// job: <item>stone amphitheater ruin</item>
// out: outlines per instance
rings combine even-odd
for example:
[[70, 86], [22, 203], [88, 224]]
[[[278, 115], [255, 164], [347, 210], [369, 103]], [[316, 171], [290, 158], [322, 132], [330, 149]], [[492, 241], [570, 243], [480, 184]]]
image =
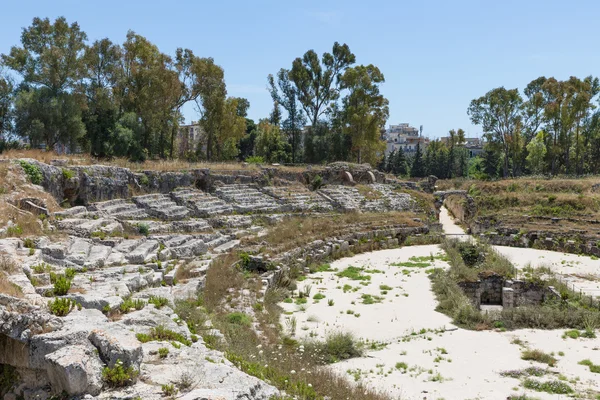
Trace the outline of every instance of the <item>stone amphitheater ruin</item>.
[[[242, 171], [220, 174], [205, 170], [163, 173], [151, 171], [136, 173], [123, 168], [96, 165], [72, 167], [57, 159], [53, 166], [29, 159], [23, 161], [39, 167], [43, 174], [41, 185], [59, 203], [70, 206], [51, 212], [45, 200], [31, 196], [10, 200], [24, 211], [42, 216], [50, 236], [38, 236], [27, 246], [18, 238], [0, 239], [0, 250], [4, 257], [18, 262], [19, 270], [9, 276], [10, 282], [19, 287], [23, 295], [20, 300], [0, 293], [0, 365], [15, 367], [20, 381], [5, 398], [46, 398], [52, 393], [65, 393], [70, 396], [99, 396], [103, 398], [160, 398], [160, 385], [187, 371], [202, 383], [184, 398], [230, 398], [232, 392], [236, 398], [266, 399], [279, 392], [272, 386], [238, 370], [218, 352], [208, 348], [183, 324], [175, 322], [172, 308], [146, 307], [113, 320], [107, 315], [119, 309], [125, 298], [149, 300], [153, 295], [167, 298], [169, 302], [198, 296], [204, 285], [206, 272], [214, 257], [237, 248], [244, 236], [264, 229], [264, 221], [277, 221], [288, 216], [318, 213], [324, 217], [347, 211], [406, 211], [416, 206], [410, 196], [393, 190], [382, 175], [363, 167], [355, 173], [346, 165], [335, 165], [321, 172], [327, 185], [315, 191], [306, 188], [312, 172], [279, 174], [276, 169], [265, 169], [258, 173]], [[159, 364], [152, 361], [159, 345], [155, 342], [140, 343], [133, 332], [146, 332], [158, 324], [197, 342]], [[64, 298], [73, 299], [81, 308], [63, 318], [48, 313], [47, 300], [53, 297], [53, 276], [64, 274], [69, 269], [75, 271], [71, 290]], [[104, 366], [113, 367], [117, 361], [141, 371], [141, 380], [120, 392], [104, 393], [101, 373]], [[376, 199], [366, 199], [354, 186], [355, 180], [369, 185], [381, 195]], [[185, 283], [176, 281], [175, 275], [179, 264], [192, 265]], [[18, 174], [18, 162], [4, 160], [2, 164]], [[336, 243], [347, 249], [348, 241], [340, 239]], [[207, 358], [215, 359], [217, 363], [197, 362]], [[389, 240], [395, 238], [393, 230], [389, 230]], [[14, 225], [10, 221], [3, 232]]]
[[[259, 296], [286, 278], [291, 266], [306, 274], [313, 265], [372, 250], [384, 250], [356, 257], [368, 264], [418, 239], [439, 241], [441, 227], [438, 213], [447, 194], [463, 196], [467, 213], [474, 203], [465, 192], [435, 192], [435, 178], [413, 183], [395, 180], [365, 166], [339, 163], [320, 168], [293, 169], [273, 168], [222, 170], [197, 169], [176, 172], [142, 171], [103, 165], [76, 166], [59, 159], [49, 165], [32, 159], [0, 161], [12, 181], [8, 194], [4, 192], [5, 210], [23, 217], [35, 216], [44, 233], [34, 237], [9, 234], [20, 228], [11, 216], [0, 229], [0, 244], [3, 268], [13, 265], [6, 278], [19, 294], [0, 292], [0, 376], [5, 400], [65, 398], [130, 399], [157, 399], [172, 396], [168, 387], [186, 375], [191, 382], [177, 397], [184, 399], [285, 399], [285, 392], [269, 381], [245, 373], [224, 353], [217, 350], [190, 328], [174, 310], [176, 301], [199, 298], [207, 283], [207, 272], [220, 256], [245, 254], [248, 270], [259, 273]], [[339, 225], [341, 216], [350, 216], [341, 230], [328, 237], [326, 232], [296, 246], [286, 242], [274, 244], [265, 241], [270, 229], [289, 219], [330, 221]], [[517, 303], [531, 285], [501, 280], [492, 285], [483, 279], [463, 286], [474, 303]], [[459, 398], [468, 385], [459, 380], [444, 389], [432, 389], [435, 379], [414, 390], [408, 385], [409, 398], [442, 398]], [[138, 378], [121, 388], [108, 388], [102, 371], [121, 365], [139, 373]], [[373, 313], [362, 325], [367, 329], [380, 325], [383, 333], [389, 328], [392, 336], [380, 339], [392, 348], [407, 339], [399, 327], [388, 327]], [[406, 261], [431, 257], [432, 266], [446, 267], [437, 254], [438, 245], [407, 247]], [[340, 316], [327, 315], [334, 307], [318, 309], [316, 300], [314, 309], [323, 313], [326, 322], [310, 332], [318, 337], [339, 324]], [[380, 319], [399, 320], [395, 312], [407, 313], [406, 320], [412, 322], [410, 307], [390, 303], [390, 307], [380, 310]], [[70, 298], [72, 311], [61, 317], [49, 312], [49, 300]], [[427, 306], [433, 297], [420, 279], [412, 289], [405, 288], [404, 299], [430, 293], [419, 301]], [[40, 186], [30, 185], [19, 163], [34, 165], [42, 172]], [[329, 281], [331, 293], [340, 288], [339, 280], [326, 269], [315, 282], [322, 287]], [[160, 327], [178, 339], [141, 340], [139, 335], [148, 335]], [[66, 294], [56, 293], [56, 280], [69, 275], [70, 288]], [[422, 313], [433, 324], [451, 325], [449, 318]], [[403, 283], [414, 274], [405, 270], [399, 277], [388, 274], [381, 277]], [[395, 384], [381, 380], [389, 389], [385, 398], [400, 398]], [[224, 336], [207, 321], [204, 338]], [[340, 310], [349, 327], [361, 316]], [[380, 215], [375, 221], [352, 220], [354, 215]], [[431, 324], [424, 332], [453, 332], [454, 328], [441, 329]], [[476, 393], [491, 393], [498, 388], [498, 381]], [[480, 398], [507, 398], [504, 394], [498, 396], [484, 395]], [[343, 258], [339, 267], [347, 266], [351, 259]], [[259, 314], [246, 304], [240, 309]], [[307, 315], [299, 323], [312, 323]], [[178, 273], [184, 269], [185, 277], [179, 280]], [[498, 295], [491, 301], [487, 297], [492, 292]], [[323, 297], [330, 295], [319, 286]], [[393, 219], [401, 213], [401, 222]]]

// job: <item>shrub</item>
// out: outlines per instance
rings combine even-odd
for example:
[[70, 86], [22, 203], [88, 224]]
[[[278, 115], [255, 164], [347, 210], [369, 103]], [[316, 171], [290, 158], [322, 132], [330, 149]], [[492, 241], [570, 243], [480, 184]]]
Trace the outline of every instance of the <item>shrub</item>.
[[310, 352], [310, 348], [314, 348], [315, 353], [320, 354], [323, 359], [326, 363], [332, 363], [356, 357], [360, 357], [362, 353], [354, 337], [351, 333], [333, 333], [328, 335], [324, 342], [311, 342], [306, 345]]
[[245, 162], [252, 164], [261, 164], [265, 162], [263, 157], [261, 156], [250, 156], [245, 159]]
[[568, 394], [573, 392], [573, 390], [567, 383], [560, 381], [552, 381], [542, 382], [532, 379], [527, 379], [522, 383], [525, 388], [537, 391], [550, 393], [553, 394]]
[[252, 321], [251, 317], [241, 312], [235, 312], [228, 314], [226, 318], [227, 322], [237, 325], [250, 326], [250, 325]]
[[162, 347], [158, 349], [158, 353], [160, 358], [165, 358], [167, 357], [169, 353], [169, 349], [164, 347]]
[[187, 346], [191, 346], [191, 341], [181, 334], [178, 333], [166, 328], [162, 325], [152, 328], [148, 334], [144, 334], [140, 333], [136, 334], [136, 337], [140, 342], [145, 343], [151, 341], [174, 341], [179, 342]]
[[23, 245], [25, 248], [34, 249], [35, 249], [35, 243], [33, 239], [29, 238], [25, 238], [23, 241]]
[[316, 175], [312, 181], [311, 183], [311, 187], [313, 191], [315, 191], [319, 189], [324, 185], [322, 177], [320, 175]]
[[67, 276], [60, 275], [56, 277], [54, 284], [54, 288], [53, 293], [57, 296], [61, 296], [66, 295], [71, 287], [71, 280], [66, 277]]
[[143, 300], [139, 299], [131, 299], [131, 297], [125, 297], [119, 307], [119, 308], [122, 313], [126, 313], [128, 312], [133, 308], [136, 310], [140, 310], [144, 308], [146, 304]]
[[159, 309], [165, 306], [169, 305], [169, 301], [167, 298], [160, 296], [154, 296], [154, 295], [149, 297], [148, 302], [149, 303], [155, 305], [156, 308]]
[[521, 358], [524, 360], [529, 360], [547, 364], [550, 366], [555, 366], [557, 359], [552, 356], [543, 352], [543, 351], [537, 349], [535, 350], [526, 350], [522, 352]]
[[205, 325], [208, 319], [206, 311], [201, 305], [203, 303], [198, 299], [191, 299], [187, 300], [177, 300], [175, 303], [175, 313], [187, 323], [188, 328], [192, 334], [198, 334], [200, 330], [205, 329]]
[[82, 308], [77, 302], [72, 299], [68, 298], [57, 298], [48, 302], [49, 311], [53, 314], [57, 316], [62, 317], [68, 315], [75, 307]]
[[137, 376], [140, 373], [130, 366], [125, 368], [121, 360], [117, 360], [113, 368], [106, 366], [102, 371], [102, 376], [107, 385], [111, 387], [122, 387], [134, 383]]
[[19, 163], [28, 177], [31, 183], [38, 185], [42, 182], [43, 178], [43, 175], [41, 169], [36, 165], [29, 163], [25, 161], [20, 161]]
[[149, 226], [146, 224], [138, 224], [137, 229], [138, 227], [138, 231], [141, 235], [148, 236], [149, 234]]
[[574, 339], [576, 339], [580, 337], [580, 333], [579, 330], [574, 330], [576, 329], [572, 330], [565, 331], [564, 336], [567, 337]]
[[63, 168], [62, 171], [62, 175], [64, 180], [68, 180], [74, 177], [75, 176], [75, 172], [71, 170]]
[[174, 396], [178, 391], [173, 384], [163, 384], [161, 387], [162, 392], [164, 396]]

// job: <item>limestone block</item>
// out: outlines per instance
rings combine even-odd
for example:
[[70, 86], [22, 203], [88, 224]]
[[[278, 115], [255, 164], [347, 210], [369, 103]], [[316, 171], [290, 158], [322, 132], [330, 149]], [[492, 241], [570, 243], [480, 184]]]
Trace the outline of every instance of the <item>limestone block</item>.
[[46, 369], [53, 390], [57, 393], [65, 392], [70, 395], [80, 395], [88, 393], [93, 395], [97, 395], [101, 392], [102, 386], [102, 370], [103, 366], [100, 360], [91, 347], [80, 345], [76, 345], [62, 348], [50, 354], [45, 357], [48, 365]]
[[118, 360], [122, 361], [125, 367], [131, 366], [139, 370], [143, 355], [141, 343], [136, 339], [133, 333], [125, 330], [111, 328], [110, 332], [102, 329], [96, 329], [91, 332], [88, 338], [93, 345], [98, 349], [100, 357], [108, 366], [113, 367]]

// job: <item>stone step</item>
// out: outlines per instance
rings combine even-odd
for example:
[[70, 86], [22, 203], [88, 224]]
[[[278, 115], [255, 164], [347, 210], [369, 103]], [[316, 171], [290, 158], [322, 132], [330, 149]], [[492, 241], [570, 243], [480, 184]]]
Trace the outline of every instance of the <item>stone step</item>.
[[191, 240], [188, 240], [184, 243], [178, 246], [174, 247], [170, 247], [172, 254], [177, 258], [188, 258], [207, 253], [208, 247], [201, 239], [196, 239], [192, 238]]
[[159, 247], [159, 242], [155, 240], [147, 240], [133, 250], [129, 253], [125, 254], [125, 258], [131, 263], [140, 264], [150, 260], [154, 256], [156, 256], [156, 253]]
[[219, 246], [215, 247], [212, 251], [217, 254], [226, 252], [232, 249], [238, 245], [239, 245], [240, 241], [241, 240], [231, 240]]
[[59, 218], [71, 218], [75, 217], [80, 218], [84, 218], [88, 215], [88, 210], [83, 206], [77, 206], [75, 207], [70, 208], [57, 212], [53, 213], [53, 216]]
[[110, 246], [97, 245], [93, 245], [90, 250], [88, 257], [84, 263], [84, 267], [92, 270], [98, 268], [105, 266], [105, 261], [109, 256], [112, 250]]

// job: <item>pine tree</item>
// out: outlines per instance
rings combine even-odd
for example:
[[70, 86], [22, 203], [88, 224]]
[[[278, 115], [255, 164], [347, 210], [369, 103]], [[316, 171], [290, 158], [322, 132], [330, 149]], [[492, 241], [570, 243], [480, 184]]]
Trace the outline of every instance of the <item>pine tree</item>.
[[386, 172], [390, 173], [394, 173], [394, 169], [395, 165], [394, 166], [396, 150], [394, 148], [389, 154], [387, 160], [386, 168]]
[[418, 141], [416, 148], [415, 154], [413, 160], [412, 167], [410, 173], [411, 177], [425, 177], [425, 166], [423, 160], [423, 156], [420, 144]]
[[408, 173], [408, 167], [406, 158], [403, 151], [401, 147], [400, 147], [395, 155], [394, 160], [395, 173], [401, 175], [407, 175]]

